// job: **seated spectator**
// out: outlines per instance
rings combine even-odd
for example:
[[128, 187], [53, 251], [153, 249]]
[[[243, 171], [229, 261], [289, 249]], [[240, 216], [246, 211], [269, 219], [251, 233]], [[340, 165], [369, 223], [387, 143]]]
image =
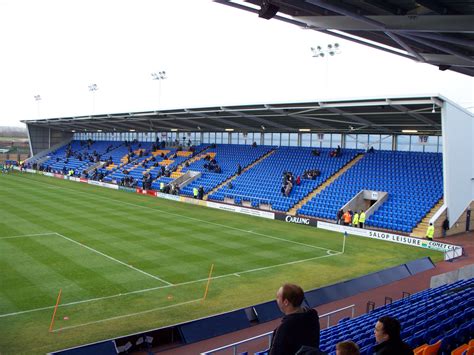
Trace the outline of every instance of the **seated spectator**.
[[257, 143], [255, 141], [252, 143], [252, 147], [255, 147], [253, 148], [257, 147]]
[[300, 176], [297, 176], [296, 181], [296, 185], [299, 186], [301, 184], [301, 180]]
[[293, 284], [285, 284], [279, 288], [276, 298], [278, 307], [285, 315], [282, 319], [280, 325], [274, 330], [271, 345], [269, 351], [269, 355], [287, 355], [297, 353], [299, 349], [305, 346], [318, 349], [320, 341], [320, 330], [319, 317], [317, 311], [313, 309], [307, 309], [301, 306], [304, 298], [304, 293], [301, 287]]
[[312, 151], [312, 155], [316, 156], [320, 156], [320, 151], [317, 149], [313, 149]]
[[381, 316], [378, 320], [375, 326], [374, 334], [377, 345], [374, 346], [373, 350], [375, 355], [409, 355], [414, 354], [413, 350], [409, 346], [409, 345], [402, 341], [400, 333], [401, 329], [400, 323], [397, 319], [390, 316]]
[[357, 344], [352, 341], [343, 341], [336, 344], [336, 355], [358, 355], [360, 354], [359, 347]]

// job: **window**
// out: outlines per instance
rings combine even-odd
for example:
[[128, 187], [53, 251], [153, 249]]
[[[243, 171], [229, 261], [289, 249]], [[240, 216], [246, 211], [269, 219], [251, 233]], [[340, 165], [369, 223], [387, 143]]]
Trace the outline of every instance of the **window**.
[[272, 145], [277, 146], [281, 146], [280, 137], [280, 133], [272, 133]]
[[[331, 148], [333, 145], [332, 140], [334, 135], [324, 133], [324, 134], [320, 133], [318, 137], [323, 139], [320, 141], [320, 147], [325, 148]], [[340, 137], [339, 133], [338, 135], [335, 135]], [[322, 134], [322, 136], [320, 135]]]
[[429, 136], [428, 139], [427, 144], [425, 144], [424, 148], [424, 152], [438, 152], [438, 143], [439, 137], [435, 136]]
[[220, 144], [222, 144], [222, 137], [223, 133], [221, 132], [216, 132], [215, 135], [215, 143]]
[[289, 136], [289, 146], [298, 146], [298, 133], [290, 133]]
[[227, 132], [222, 132], [222, 143], [225, 144], [230, 144], [230, 134]]
[[389, 135], [381, 135], [380, 148], [380, 150], [392, 150], [392, 148], [393, 136]]
[[331, 143], [330, 147], [332, 147], [337, 148], [338, 144], [340, 146], [342, 146], [342, 134], [332, 134], [331, 137]]
[[303, 133], [302, 135], [301, 133], [301, 146], [304, 147], [310, 147], [311, 145], [311, 134], [307, 133]]
[[234, 144], [238, 144], [238, 133], [234, 132], [232, 133], [231, 134], [231, 142], [229, 143]]
[[272, 142], [272, 134], [270, 133], [264, 133], [264, 145], [270, 145], [274, 144]]
[[396, 150], [401, 151], [409, 151], [410, 149], [410, 136], [408, 135], [400, 135], [398, 136], [397, 137], [397, 145]]
[[366, 150], [368, 148], [369, 140], [368, 140], [369, 138], [367, 134], [359, 134], [356, 136], [357, 142], [357, 148]]
[[209, 138], [208, 143], [216, 143], [216, 133], [214, 132], [209, 132]]
[[428, 140], [428, 136], [411, 136], [411, 145], [410, 150], [413, 151], [419, 152], [423, 152], [425, 143], [426, 142], [427, 144]]
[[249, 144], [248, 142], [249, 138], [247, 133], [238, 133], [238, 144]]
[[256, 142], [259, 146], [261, 143], [261, 133], [259, 132], [254, 132], [253, 135], [253, 141], [251, 142]]
[[289, 146], [289, 133], [281, 133], [281, 146]]
[[346, 136], [345, 148], [351, 149], [355, 149], [357, 146], [357, 136], [355, 135], [346, 135], [345, 138]]

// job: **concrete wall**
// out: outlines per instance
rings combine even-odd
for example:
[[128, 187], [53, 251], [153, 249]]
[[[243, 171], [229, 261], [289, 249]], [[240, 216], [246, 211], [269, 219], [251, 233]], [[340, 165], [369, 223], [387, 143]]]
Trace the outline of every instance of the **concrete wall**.
[[433, 276], [430, 281], [430, 288], [435, 288], [447, 284], [451, 284], [459, 280], [466, 280], [474, 277], [474, 263], [473, 265], [469, 265], [453, 271], [438, 275]]
[[448, 211], [449, 220], [451, 225], [458, 220], [467, 207], [474, 199], [474, 156], [474, 142], [472, 138], [474, 133], [474, 116], [466, 111], [448, 101], [444, 101], [442, 109], [443, 145], [444, 196]]
[[31, 154], [33, 156], [45, 150], [49, 149], [53, 146], [59, 143], [63, 143], [65, 144], [73, 138], [73, 133], [59, 130], [52, 129], [45, 127], [36, 126], [28, 124], [27, 129], [29, 138]]

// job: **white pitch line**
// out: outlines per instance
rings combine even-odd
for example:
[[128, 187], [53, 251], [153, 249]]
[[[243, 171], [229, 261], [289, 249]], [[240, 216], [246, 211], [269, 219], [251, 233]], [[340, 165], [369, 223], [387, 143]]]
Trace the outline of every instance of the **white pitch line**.
[[257, 269], [248, 270], [241, 272], [234, 273], [235, 275], [240, 277], [240, 275], [247, 273], [264, 270], [276, 267], [290, 265], [296, 264], [308, 261], [324, 258], [342, 254], [340, 251], [338, 254], [328, 254], [321, 256], [311, 258], [303, 259], [285, 263], [273, 265], [265, 267], [255, 268]]
[[54, 233], [57, 235], [71, 242], [81, 246], [91, 251], [107, 258], [127, 267], [143, 274], [147, 276], [160, 281], [168, 285], [168, 286], [172, 286], [173, 284], [159, 277], [146, 272], [133, 266], [126, 263], [106, 254], [99, 251], [93, 248], [79, 242], [65, 236], [59, 233]]
[[[66, 307], [79, 304], [92, 302], [136, 294], [144, 293], [162, 289], [187, 285], [202, 282], [208, 281], [208, 277], [200, 279], [189, 281], [171, 285], [161, 286], [133, 291], [112, 295], [77, 301], [61, 304], [57, 307]], [[238, 277], [242, 274], [249, 273], [282, 266], [295, 264], [338, 255], [342, 254], [342, 252], [338, 252], [337, 254], [328, 254], [321, 256], [306, 259], [298, 260], [280, 264], [259, 268], [246, 270], [239, 272], [232, 273], [211, 277], [211, 280], [215, 280], [232, 276]], [[39, 308], [21, 311], [3, 314], [0, 314], [0, 318], [13, 316], [45, 310], [52, 309], [56, 306], [47, 306]]]
[[141, 315], [159, 310], [167, 309], [176, 307], [201, 301], [203, 299], [201, 298], [199, 299], [193, 300], [179, 303], [172, 305], [161, 307], [154, 308], [149, 310], [139, 312], [131, 314], [122, 315], [104, 319], [96, 321], [93, 321], [77, 325], [69, 326], [53, 330], [53, 332], [59, 332], [65, 330], [77, 328], [95, 324], [109, 321], [119, 319], [136, 316]]
[[[272, 239], [294, 244], [316, 249], [324, 250], [328, 251], [339, 252], [337, 251], [308, 244], [285, 239], [256, 232], [246, 230], [226, 225], [213, 222], [192, 217], [171, 212], [157, 208], [135, 204], [104, 196], [97, 197], [93, 194], [83, 191], [79, 191], [72, 189], [64, 187], [59, 187], [59, 188], [70, 191], [74, 193], [85, 194], [90, 197], [95, 198], [99, 198], [104, 201], [104, 199], [135, 207], [143, 208], [148, 209], [162, 213], [175, 216], [182, 218], [200, 222], [225, 228], [238, 231], [261, 236]], [[26, 178], [24, 178], [30, 181], [50, 186], [52, 185], [45, 182], [33, 180]]]
[[[218, 276], [211, 277], [212, 280], [223, 278], [231, 276], [240, 277], [236, 274], [248, 273], [270, 268], [283, 266], [317, 259], [330, 256], [336, 256], [342, 254], [341, 252], [329, 249], [292, 241], [255, 232], [245, 230], [200, 219], [178, 214], [155, 208], [131, 203], [115, 199], [108, 197], [102, 196], [99, 198], [109, 200], [136, 207], [143, 208], [189, 219], [223, 227], [226, 228], [254, 234], [269, 238], [276, 239], [317, 249], [326, 250], [327, 253], [333, 252], [333, 254], [290, 262], [266, 267], [262, 268], [246, 270]], [[201, 279], [175, 284], [172, 284], [145, 289], [132, 291], [120, 294], [95, 298], [71, 302], [66, 304], [60, 304], [59, 307], [64, 307], [72, 305], [97, 301], [124, 296], [132, 294], [137, 294], [176, 286], [180, 286], [207, 281], [208, 277]], [[0, 314], [0, 318], [34, 312], [54, 308], [54, 305], [45, 307], [10, 313], [4, 314]], [[69, 191], [73, 193], [82, 194], [95, 198], [96, 196], [91, 193], [58, 186], [58, 189], [61, 189]], [[33, 180], [26, 177], [20, 177], [35, 183], [49, 186], [53, 186], [46, 182]], [[124, 263], [125, 266], [132, 267], [129, 265]], [[83, 246], [88, 248], [90, 247], [81, 244]], [[72, 240], [71, 241], [80, 244], [80, 243]]]
[[23, 238], [30, 237], [41, 236], [50, 235], [54, 235], [57, 233], [51, 232], [49, 233], [44, 233], [32, 234], [18, 235], [12, 236], [0, 237], [0, 240], [5, 239]]

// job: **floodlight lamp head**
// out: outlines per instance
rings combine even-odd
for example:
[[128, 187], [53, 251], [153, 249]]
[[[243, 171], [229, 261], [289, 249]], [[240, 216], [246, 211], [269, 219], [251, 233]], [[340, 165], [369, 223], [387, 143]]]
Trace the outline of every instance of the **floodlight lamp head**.
[[321, 46], [317, 46], [317, 50], [320, 51], [322, 50], [322, 47]]
[[327, 53], [331, 56], [334, 56], [335, 54], [335, 52], [334, 51], [330, 51]]
[[325, 55], [326, 54], [322, 52], [320, 53], [319, 54], [320, 57], [324, 57]]
[[331, 45], [333, 44], [328, 44], [328, 46], [327, 46], [329, 50], [331, 50], [333, 46]]
[[339, 44], [337, 43], [335, 43], [334, 46], [336, 49], [339, 49]]

